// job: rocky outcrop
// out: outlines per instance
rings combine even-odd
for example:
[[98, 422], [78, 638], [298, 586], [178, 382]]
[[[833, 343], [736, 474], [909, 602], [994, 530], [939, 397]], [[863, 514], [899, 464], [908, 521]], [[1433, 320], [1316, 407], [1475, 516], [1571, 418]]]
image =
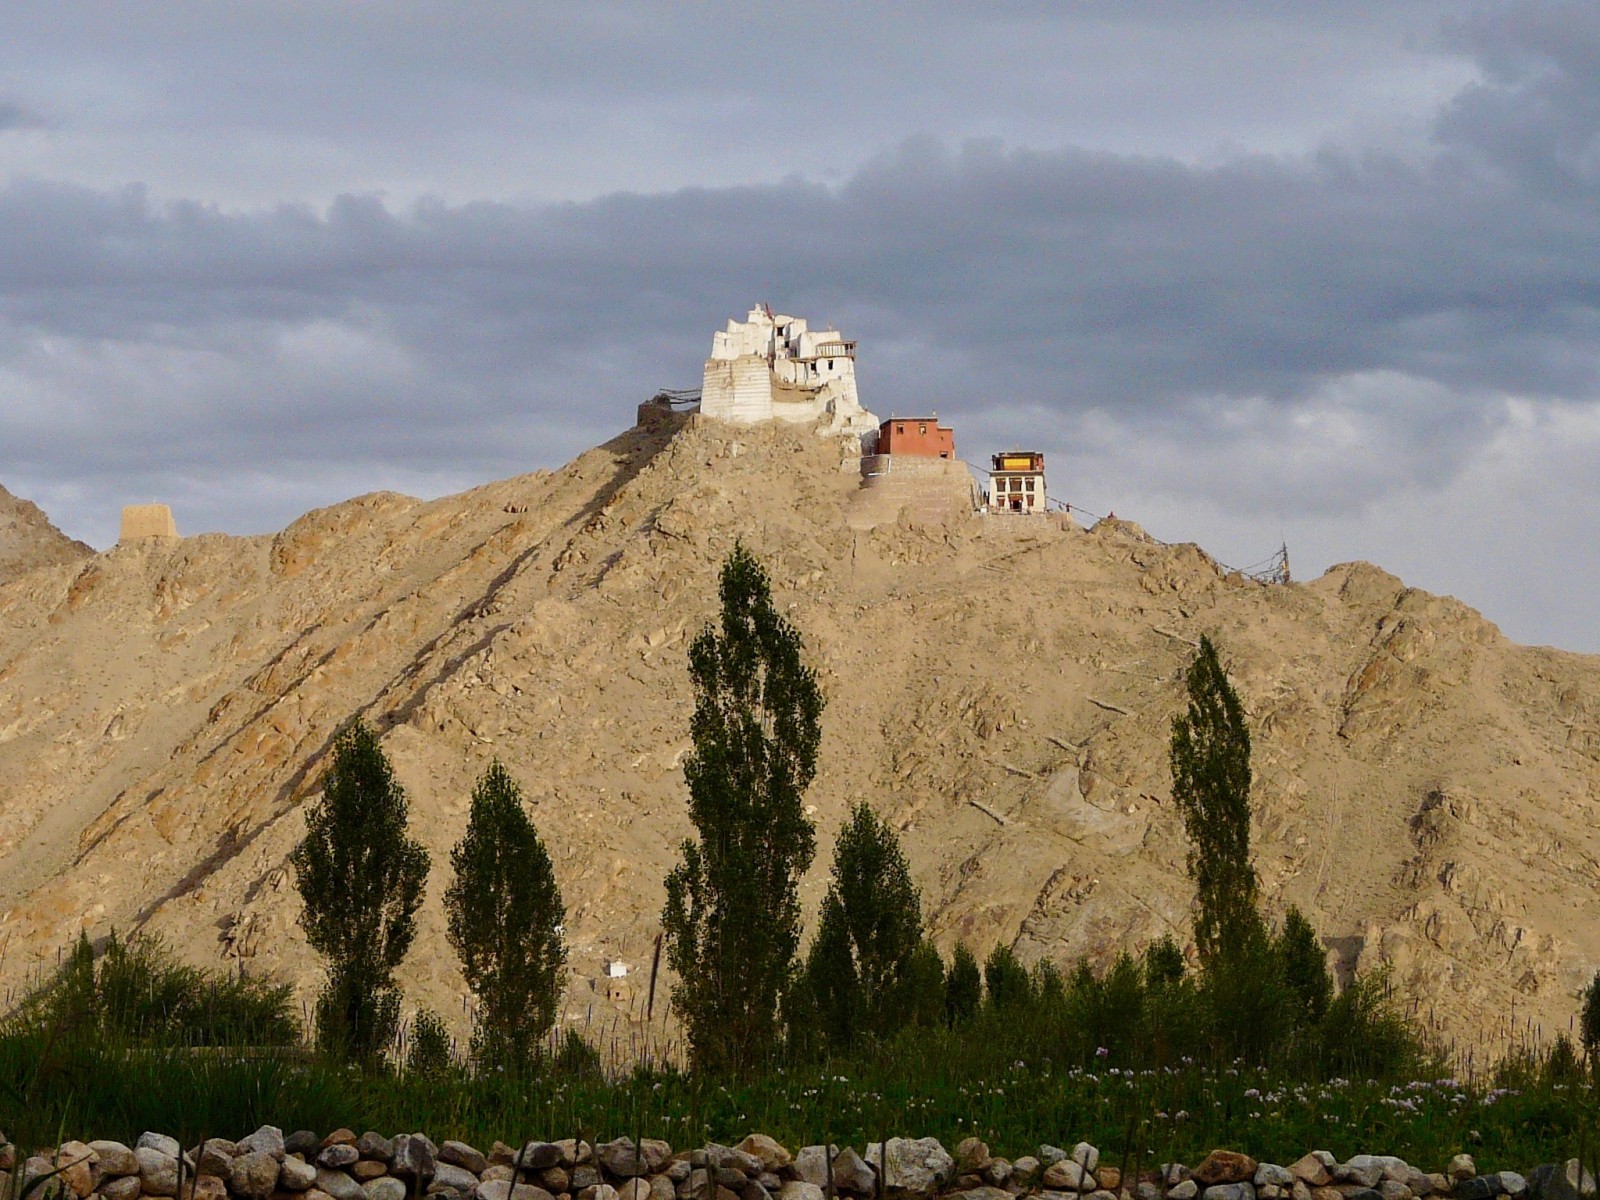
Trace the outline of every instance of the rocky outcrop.
[[0, 486], [0, 585], [37, 568], [59, 566], [79, 561], [93, 554], [92, 548], [61, 533], [35, 504], [12, 494]]

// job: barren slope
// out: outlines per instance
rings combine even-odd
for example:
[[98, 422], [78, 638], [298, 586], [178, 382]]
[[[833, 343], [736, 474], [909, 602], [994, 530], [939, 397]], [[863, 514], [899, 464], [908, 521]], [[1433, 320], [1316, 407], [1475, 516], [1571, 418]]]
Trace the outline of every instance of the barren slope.
[[309, 514], [274, 538], [203, 537], [132, 545], [0, 585], [0, 973], [11, 985], [79, 930], [160, 929], [198, 962], [238, 959], [314, 988], [286, 863], [332, 732], [358, 710], [379, 724], [434, 860], [419, 941], [401, 975], [410, 997], [459, 1016], [464, 988], [444, 939], [440, 899], [473, 778], [496, 755], [524, 782], [565, 890], [574, 963], [568, 1017], [607, 1011], [591, 983], [604, 956], [647, 965], [667, 872], [687, 825], [678, 764], [687, 747], [686, 643], [714, 609], [715, 568], [738, 536], [764, 559], [821, 672], [828, 701], [815, 804], [821, 849], [803, 895], [814, 910], [848, 803], [865, 796], [902, 828], [938, 942], [1012, 940], [1024, 958], [1100, 953], [1188, 927], [1181, 827], [1170, 801], [1165, 747], [1191, 645], [1205, 631], [1217, 638], [1250, 712], [1256, 739], [1256, 857], [1269, 905], [1301, 904], [1347, 969], [1392, 961], [1401, 983], [1449, 1034], [1489, 1041], [1512, 1012], [1564, 1029], [1578, 988], [1600, 960], [1600, 659], [1514, 645], [1465, 605], [1415, 591], [1368, 564], [1341, 565], [1310, 585], [1267, 586], [1225, 577], [1194, 547], [1163, 547], [1118, 521], [1087, 532], [1058, 519], [981, 518], [851, 529], [856, 477], [840, 468], [840, 446], [800, 432], [669, 423], [630, 431], [569, 465], [429, 503], [379, 494]]

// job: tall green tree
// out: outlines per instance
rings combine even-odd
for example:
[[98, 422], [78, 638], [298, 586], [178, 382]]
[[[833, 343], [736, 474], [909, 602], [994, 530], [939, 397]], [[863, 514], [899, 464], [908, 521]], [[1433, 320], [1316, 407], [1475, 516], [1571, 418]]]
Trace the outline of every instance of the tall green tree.
[[1174, 800], [1182, 816], [1189, 842], [1187, 868], [1198, 894], [1194, 933], [1203, 968], [1212, 965], [1224, 950], [1242, 951], [1265, 934], [1257, 908], [1258, 883], [1250, 855], [1251, 743], [1241, 704], [1209, 638], [1203, 635], [1198, 652], [1186, 674], [1187, 710], [1173, 720], [1170, 748]]
[[414, 939], [415, 915], [429, 868], [428, 854], [420, 843], [407, 837], [408, 802], [372, 730], [358, 718], [336, 738], [319, 799], [307, 812], [307, 835], [291, 854], [303, 907], [300, 922], [310, 945], [327, 959], [328, 979], [315, 1008], [318, 1045], [330, 1052], [366, 1059], [380, 1054], [393, 1038], [399, 1019], [399, 993], [392, 976]]
[[505, 767], [495, 760], [473, 787], [467, 831], [451, 853], [454, 876], [444, 895], [449, 939], [461, 962], [468, 985], [479, 999], [479, 1019], [473, 1034], [472, 1055], [480, 1067], [527, 1062], [537, 1054], [556, 1017], [562, 993], [562, 978], [567, 956], [562, 930], [566, 912], [548, 853], [524, 807], [522, 792]]
[[684, 764], [690, 815], [699, 837], [683, 842], [681, 861], [668, 876], [663, 921], [669, 963], [676, 975], [673, 1004], [684, 1023], [696, 1067], [741, 1070], [774, 1052], [780, 1033], [779, 1000], [793, 987], [800, 934], [799, 880], [815, 853], [815, 830], [803, 811], [802, 798], [814, 775], [823, 700], [814, 672], [804, 663], [801, 636], [773, 607], [767, 573], [743, 545], [736, 545], [720, 572], [720, 628], [708, 625], [690, 645], [689, 664], [696, 704], [691, 724], [692, 749]]
[[848, 1048], [863, 1033], [887, 1037], [911, 1017], [908, 974], [913, 955], [921, 941], [921, 899], [895, 832], [864, 802], [856, 804], [836, 844], [830, 886], [823, 903], [819, 931], [807, 960], [806, 981], [822, 1013], [824, 1038], [836, 1049]]

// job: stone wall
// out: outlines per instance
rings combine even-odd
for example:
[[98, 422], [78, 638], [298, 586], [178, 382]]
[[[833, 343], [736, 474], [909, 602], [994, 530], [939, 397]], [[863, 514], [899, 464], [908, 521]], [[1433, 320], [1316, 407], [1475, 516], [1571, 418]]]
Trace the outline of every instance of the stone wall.
[[1014, 1160], [994, 1156], [979, 1138], [966, 1138], [951, 1154], [935, 1138], [889, 1138], [858, 1153], [854, 1148], [814, 1145], [792, 1152], [767, 1135], [752, 1134], [739, 1143], [676, 1152], [663, 1140], [529, 1141], [517, 1149], [496, 1141], [487, 1153], [460, 1141], [434, 1142], [422, 1133], [384, 1135], [341, 1128], [326, 1135], [265, 1126], [237, 1142], [215, 1137], [186, 1151], [171, 1137], [147, 1131], [132, 1148], [114, 1141], [70, 1142], [24, 1160], [0, 1135], [0, 1195], [10, 1195], [9, 1185], [44, 1178], [29, 1200], [139, 1200], [144, 1196], [204, 1200], [417, 1200], [718, 1200], [822, 1200], [826, 1197], [991, 1200], [1038, 1196], [1044, 1200], [1497, 1200], [1585, 1200], [1595, 1195], [1594, 1179], [1573, 1160], [1480, 1175], [1471, 1157], [1460, 1153], [1431, 1173], [1393, 1156], [1359, 1154], [1342, 1163], [1327, 1151], [1312, 1151], [1288, 1166], [1262, 1163], [1242, 1153], [1218, 1149], [1193, 1167], [1173, 1162], [1144, 1169], [1102, 1161], [1098, 1148], [1081, 1142], [1069, 1150], [1047, 1145]]

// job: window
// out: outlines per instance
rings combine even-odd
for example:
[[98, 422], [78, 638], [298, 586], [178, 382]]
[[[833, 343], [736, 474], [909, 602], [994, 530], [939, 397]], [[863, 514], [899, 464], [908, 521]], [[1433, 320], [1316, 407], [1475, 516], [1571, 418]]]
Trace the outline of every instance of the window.
[[1025, 490], [1031, 493], [1035, 490], [1035, 481], [1031, 476], [1025, 480]]
[[919, 435], [927, 435], [927, 427], [925, 423], [919, 425]]

